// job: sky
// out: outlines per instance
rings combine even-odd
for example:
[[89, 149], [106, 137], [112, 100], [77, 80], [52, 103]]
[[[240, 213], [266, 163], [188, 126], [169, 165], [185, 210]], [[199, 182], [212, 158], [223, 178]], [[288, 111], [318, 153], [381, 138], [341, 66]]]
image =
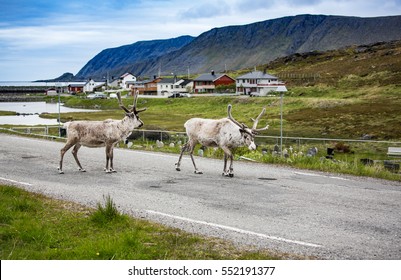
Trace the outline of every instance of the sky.
[[131, 0], [69, 0], [65, 1], [51, 0], [0, 0], [0, 81], [30, 81], [55, 78], [66, 72], [76, 73], [92, 58], [102, 50], [134, 43], [138, 41], [173, 38], [184, 35], [197, 36], [215, 27], [245, 24], [288, 16], [303, 14], [318, 14], [369, 17], [401, 15], [401, 0], [286, 0], [198, 0], [194, 1], [182, 0], [157, 0], [153, 1]]

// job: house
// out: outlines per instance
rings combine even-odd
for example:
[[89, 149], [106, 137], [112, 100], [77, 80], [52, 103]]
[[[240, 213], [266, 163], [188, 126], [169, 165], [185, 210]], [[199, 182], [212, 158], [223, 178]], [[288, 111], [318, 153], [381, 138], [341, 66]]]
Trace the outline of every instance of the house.
[[85, 91], [83, 90], [84, 88], [85, 82], [77, 82], [75, 83], [71, 83], [67, 85], [67, 89], [68, 93], [73, 94], [79, 93]]
[[121, 84], [121, 80], [119, 78], [115, 79], [114, 78], [113, 76], [112, 79], [112, 80], [108, 82], [108, 88], [118, 88], [122, 87], [120, 86]]
[[157, 84], [157, 95], [162, 96], [168, 96], [174, 93], [175, 92], [187, 92], [188, 90], [187, 88], [189, 83], [192, 81], [184, 79], [179, 79], [176, 77], [172, 78], [164, 78], [160, 80]]
[[137, 81], [137, 78], [133, 75], [130, 73], [126, 73], [120, 76], [120, 84], [121, 88], [126, 89], [128, 89], [132, 83]]
[[143, 95], [145, 90], [145, 83], [149, 82], [151, 80], [143, 80], [141, 81], [131, 82], [129, 83], [130, 89], [131, 87], [134, 91], [138, 91], [140, 95]]
[[105, 87], [105, 82], [96, 82], [92, 79], [91, 79], [84, 85], [83, 90], [85, 92], [94, 92], [96, 90], [101, 89], [104, 85]]
[[237, 93], [248, 95], [262, 96], [266, 96], [269, 92], [278, 91], [287, 91], [285, 83], [279, 81], [277, 77], [271, 75], [260, 71], [254, 71], [241, 76], [236, 78], [236, 89]]
[[154, 79], [148, 80], [144, 82], [144, 90], [143, 94], [146, 95], [157, 95], [157, 85], [161, 80], [161, 78], [155, 76]]
[[213, 72], [215, 71], [211, 71], [211, 73], [202, 74], [193, 80], [194, 84], [193, 85], [193, 89], [194, 93], [211, 93], [215, 92], [215, 88], [220, 85], [229, 85], [235, 83], [235, 80], [228, 76], [229, 75], [218, 73]]
[[145, 80], [141, 81], [131, 82], [128, 83], [129, 87], [133, 89], [133, 91], [138, 91], [141, 96], [141, 94], [146, 95], [157, 95], [157, 85], [161, 78], [157, 78], [156, 76], [152, 79]]

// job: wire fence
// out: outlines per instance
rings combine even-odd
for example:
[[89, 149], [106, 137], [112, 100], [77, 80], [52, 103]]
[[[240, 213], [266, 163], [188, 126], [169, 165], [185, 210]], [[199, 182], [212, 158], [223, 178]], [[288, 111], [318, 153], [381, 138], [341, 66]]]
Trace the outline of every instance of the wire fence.
[[[279, 149], [280, 153], [284, 149], [288, 149], [300, 151], [305, 150], [317, 146], [320, 150], [324, 150], [334, 148], [338, 151], [347, 152], [356, 152], [369, 155], [387, 156], [388, 147], [401, 147], [401, 141], [368, 140], [362, 139], [321, 138], [316, 138], [280, 136], [269, 136], [257, 135], [255, 141], [258, 145], [263, 147], [268, 150], [270, 146], [271, 151]], [[128, 141], [140, 141], [144, 142], [151, 141], [159, 141], [167, 144], [176, 143], [185, 143], [187, 139], [186, 133], [182, 131], [152, 130], [134, 130], [128, 138]], [[62, 139], [66, 137], [66, 133], [65, 129], [54, 126], [37, 126], [33, 127], [13, 127], [8, 130], [18, 133], [28, 134], [45, 137], [58, 138]], [[282, 142], [283, 146], [279, 147]]]

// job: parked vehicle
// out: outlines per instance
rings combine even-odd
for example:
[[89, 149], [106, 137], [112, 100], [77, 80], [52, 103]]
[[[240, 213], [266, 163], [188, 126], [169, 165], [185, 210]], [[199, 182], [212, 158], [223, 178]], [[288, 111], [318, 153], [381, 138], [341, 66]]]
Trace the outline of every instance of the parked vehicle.
[[96, 93], [87, 95], [87, 98], [90, 99], [106, 99], [107, 97], [107, 95], [103, 93], [100, 92]]
[[176, 93], [174, 93], [167, 97], [170, 98], [179, 98], [188, 97], [190, 96], [184, 93], [174, 92]]

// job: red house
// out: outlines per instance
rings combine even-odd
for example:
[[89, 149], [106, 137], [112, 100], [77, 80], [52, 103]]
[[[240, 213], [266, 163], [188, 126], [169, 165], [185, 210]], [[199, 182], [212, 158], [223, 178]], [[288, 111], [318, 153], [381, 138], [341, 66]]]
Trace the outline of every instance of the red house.
[[74, 94], [78, 93], [83, 92], [83, 90], [85, 83], [83, 82], [79, 83], [72, 83], [68, 85], [68, 91], [70, 94]]
[[218, 73], [217, 74], [213, 71], [211, 71], [211, 73], [202, 74], [193, 80], [194, 84], [194, 93], [213, 93], [215, 90], [216, 86], [223, 85], [227, 85], [234, 84], [235, 80], [227, 75], [226, 74]]

